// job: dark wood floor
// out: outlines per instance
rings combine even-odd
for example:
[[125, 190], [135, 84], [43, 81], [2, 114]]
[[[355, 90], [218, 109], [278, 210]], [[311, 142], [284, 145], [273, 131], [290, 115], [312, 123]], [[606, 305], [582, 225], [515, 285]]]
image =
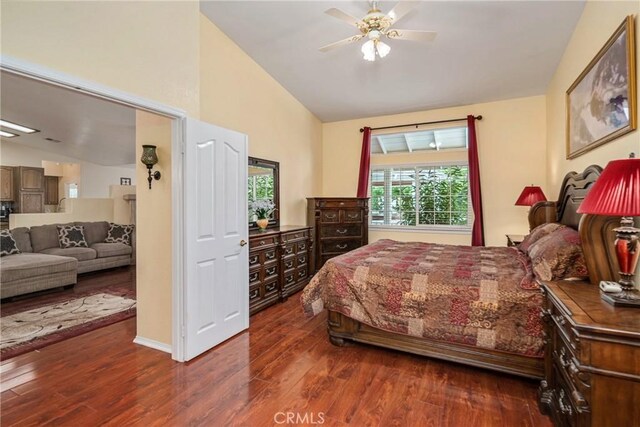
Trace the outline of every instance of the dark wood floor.
[[324, 421], [323, 425], [442, 426], [550, 426], [550, 421], [538, 412], [535, 400], [536, 383], [510, 376], [361, 345], [342, 348], [332, 346], [327, 338], [324, 314], [312, 319], [303, 318], [297, 296], [252, 317], [250, 329], [189, 363], [181, 364], [172, 361], [169, 355], [133, 344], [135, 319], [128, 320], [1, 362], [1, 426], [26, 425], [59, 425], [80, 426], [101, 425], [163, 425], [251, 426], [274, 425], [286, 419], [284, 413], [293, 412], [309, 421]]

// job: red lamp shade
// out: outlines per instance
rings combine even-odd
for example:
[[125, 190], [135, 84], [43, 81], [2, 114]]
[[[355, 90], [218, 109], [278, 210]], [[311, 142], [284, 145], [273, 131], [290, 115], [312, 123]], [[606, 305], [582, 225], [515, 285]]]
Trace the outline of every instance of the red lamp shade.
[[540, 201], [545, 201], [547, 200], [542, 190], [539, 186], [526, 186], [516, 201], [515, 205], [520, 206], [531, 206]]
[[577, 211], [579, 213], [628, 217], [635, 216], [640, 216], [640, 159], [631, 158], [610, 161], [587, 195]]

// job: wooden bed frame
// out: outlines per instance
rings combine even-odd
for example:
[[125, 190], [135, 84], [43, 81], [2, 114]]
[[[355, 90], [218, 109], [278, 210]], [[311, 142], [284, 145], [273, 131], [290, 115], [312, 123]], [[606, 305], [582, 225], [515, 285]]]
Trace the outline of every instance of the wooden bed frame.
[[[400, 334], [381, 330], [364, 324], [338, 312], [328, 310], [328, 330], [330, 341], [335, 345], [342, 346], [354, 341], [460, 363], [536, 379], [543, 379], [544, 367], [544, 358], [535, 358], [492, 350]], [[557, 202], [540, 202], [532, 207], [529, 214], [529, 221], [531, 228], [547, 222], [559, 222], [579, 230], [592, 285], [602, 280], [618, 280], [617, 263], [614, 253], [612, 231], [619, 223], [619, 218], [577, 214], [577, 209], [591, 186], [601, 173], [602, 167], [593, 165], [588, 167], [581, 173], [571, 172], [564, 178]]]

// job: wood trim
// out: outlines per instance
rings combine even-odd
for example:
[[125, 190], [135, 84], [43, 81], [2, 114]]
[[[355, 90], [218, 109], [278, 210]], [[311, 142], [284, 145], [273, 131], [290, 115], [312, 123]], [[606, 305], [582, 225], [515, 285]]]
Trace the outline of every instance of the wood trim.
[[618, 217], [591, 215], [584, 215], [581, 220], [579, 229], [583, 250], [589, 273], [590, 284], [597, 285], [601, 280], [618, 281], [620, 277], [618, 272], [619, 270], [614, 245], [615, 235], [614, 228], [618, 227], [620, 223], [620, 218]]
[[133, 341], [133, 343], [164, 352], [172, 355], [172, 346], [168, 344], [162, 343], [158, 341], [143, 337], [139, 336], [136, 336]]
[[365, 325], [338, 312], [328, 310], [328, 331], [331, 342], [335, 345], [342, 346], [346, 345], [345, 340], [349, 340], [407, 352], [468, 365], [540, 380], [544, 375], [544, 359], [525, 356], [451, 343], [421, 338], [385, 331]]

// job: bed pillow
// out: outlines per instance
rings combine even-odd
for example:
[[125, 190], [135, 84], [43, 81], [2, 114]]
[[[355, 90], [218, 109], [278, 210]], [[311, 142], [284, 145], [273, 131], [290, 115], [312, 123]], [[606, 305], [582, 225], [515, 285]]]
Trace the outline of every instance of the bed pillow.
[[533, 272], [539, 279], [544, 281], [568, 279], [582, 279], [588, 277], [588, 272], [581, 245], [580, 237], [577, 231], [569, 227], [563, 227], [557, 229], [553, 232], [541, 238], [531, 245], [529, 249], [529, 256], [531, 260]]
[[538, 226], [532, 230], [530, 234], [526, 236], [523, 240], [517, 247], [520, 251], [526, 254], [528, 253], [529, 249], [535, 242], [544, 237], [548, 235], [558, 229], [562, 228], [567, 226], [557, 223], [546, 223]]
[[2, 230], [0, 233], [0, 257], [10, 255], [17, 254], [21, 253], [17, 246], [17, 244], [10, 231], [8, 230]]
[[131, 245], [131, 237], [133, 232], [134, 226], [132, 225], [123, 225], [112, 223], [108, 224], [110, 225], [107, 236], [105, 240], [106, 243], [121, 243]]
[[61, 248], [88, 247], [86, 239], [84, 235], [84, 227], [77, 225], [64, 225], [62, 226], [57, 226], [59, 242]]

